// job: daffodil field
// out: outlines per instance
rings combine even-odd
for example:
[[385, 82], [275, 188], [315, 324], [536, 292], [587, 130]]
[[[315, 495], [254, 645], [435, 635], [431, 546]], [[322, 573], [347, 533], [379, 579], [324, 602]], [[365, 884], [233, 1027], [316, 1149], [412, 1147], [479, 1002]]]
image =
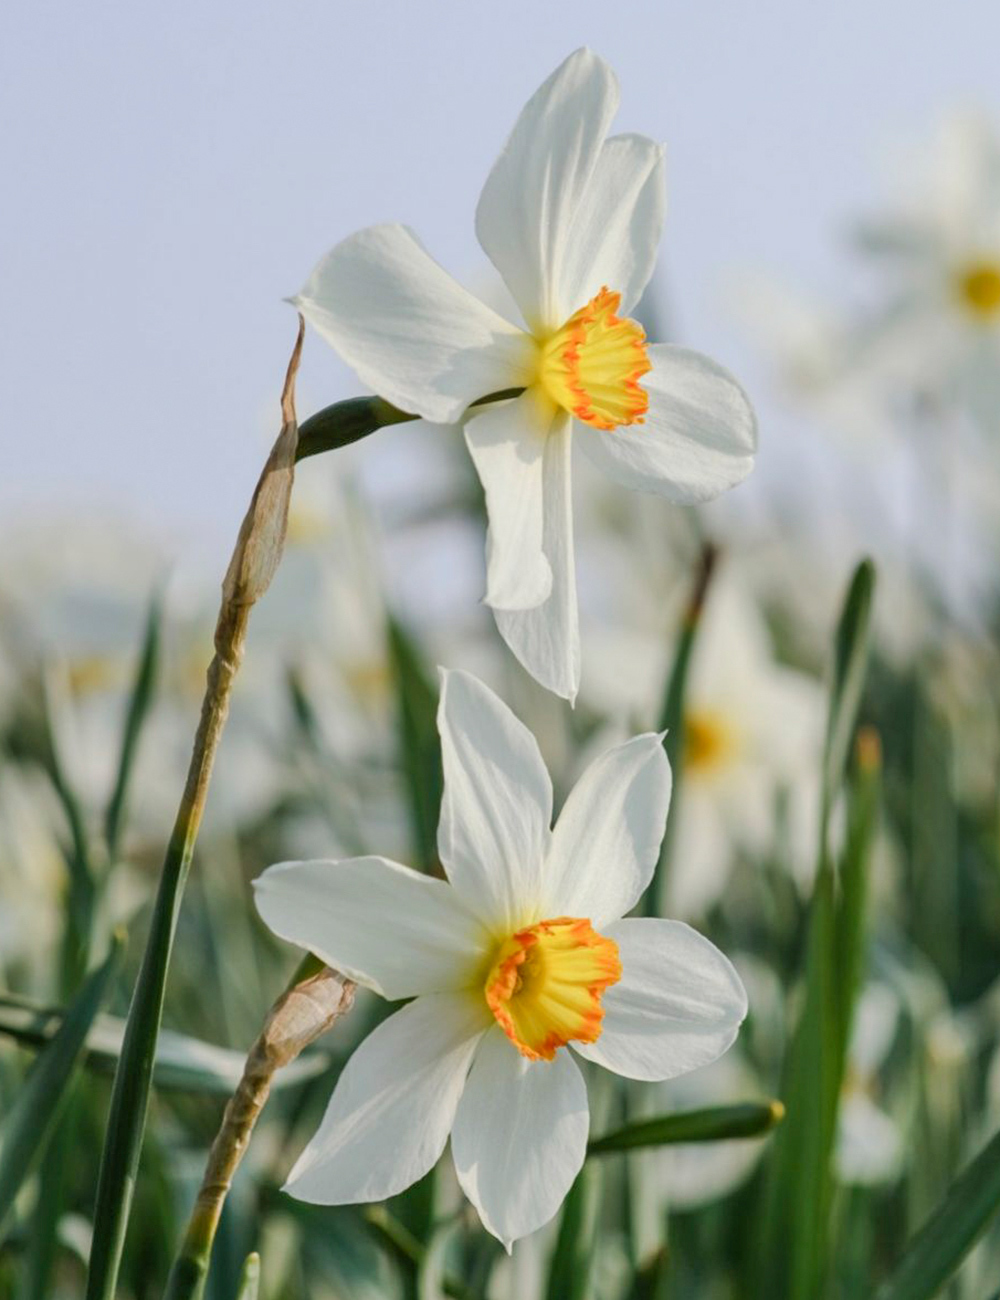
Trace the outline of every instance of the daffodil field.
[[[1000, 417], [1000, 139], [982, 119], [955, 118], [932, 140], [898, 209], [858, 222], [848, 259], [867, 285], [854, 311], [832, 309], [758, 278], [743, 285], [738, 312], [788, 412], [850, 443], [848, 488], [876, 514], [875, 459], [900, 498], [876, 554], [828, 528], [823, 495], [746, 502], [769, 436], [748, 385], [682, 339], [653, 277], [667, 202], [662, 123], [618, 134], [629, 85], [586, 47], [551, 71], [484, 164], [474, 230], [491, 272], [468, 289], [447, 254], [401, 223], [330, 231], [331, 247], [296, 250], [310, 275], [288, 302], [288, 352], [274, 358], [273, 441], [230, 556], [179, 574], [171, 547], [136, 524], [97, 514], [7, 528], [0, 563], [0, 1300], [856, 1300], [996, 1300], [1000, 1295], [1000, 595], [995, 570]], [[332, 347], [356, 386], [309, 411], [298, 393], [310, 364]]]

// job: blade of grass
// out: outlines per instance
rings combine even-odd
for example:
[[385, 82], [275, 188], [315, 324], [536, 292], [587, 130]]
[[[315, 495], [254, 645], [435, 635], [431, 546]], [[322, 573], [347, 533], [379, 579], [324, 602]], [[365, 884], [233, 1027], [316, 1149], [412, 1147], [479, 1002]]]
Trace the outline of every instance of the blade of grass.
[[593, 1140], [588, 1145], [588, 1156], [597, 1156], [627, 1150], [678, 1143], [707, 1142], [753, 1137], [768, 1133], [783, 1120], [785, 1109], [781, 1102], [773, 1100], [766, 1102], [750, 1102], [679, 1112], [629, 1124], [620, 1129]]
[[252, 1252], [247, 1258], [243, 1267], [236, 1294], [235, 1300], [257, 1300], [260, 1282], [260, 1257], [256, 1252]]
[[954, 1181], [939, 1206], [911, 1240], [891, 1277], [876, 1293], [876, 1300], [930, 1300], [954, 1272], [1000, 1205], [1000, 1133], [997, 1133]]
[[162, 622], [162, 600], [158, 592], [150, 603], [143, 640], [126, 712], [119, 760], [114, 785], [105, 816], [105, 838], [109, 864], [115, 862], [125, 811], [129, 784], [137, 753], [139, 738], [154, 698], [160, 653]]
[[824, 831], [833, 801], [841, 788], [859, 712], [869, 656], [871, 615], [875, 580], [875, 569], [871, 561], [866, 559], [859, 564], [853, 576], [838, 625], [835, 640], [834, 667], [823, 767]]
[[442, 763], [436, 721], [438, 691], [411, 636], [395, 619], [390, 619], [387, 633], [398, 706], [401, 758], [406, 781], [414, 847], [419, 864], [424, 871], [432, 871], [437, 863], [437, 831], [443, 787]]
[[[393, 1256], [419, 1268], [423, 1267], [426, 1259], [427, 1247], [387, 1211], [384, 1205], [376, 1204], [364, 1208], [361, 1213], [363, 1220]], [[446, 1273], [439, 1281], [445, 1294], [455, 1300], [481, 1300], [477, 1293], [460, 1280]]]
[[602, 1172], [599, 1166], [585, 1164], [572, 1186], [563, 1204], [556, 1244], [550, 1261], [545, 1296], [546, 1300], [586, 1300], [591, 1293], [592, 1267], [596, 1246], [596, 1223], [599, 1206]]
[[0, 1232], [3, 1227], [19, 1191], [40, 1157], [68, 1098], [75, 1071], [84, 1052], [87, 1035], [118, 971], [124, 944], [123, 937], [115, 935], [107, 959], [87, 980], [52, 1040], [39, 1055], [0, 1126]]
[[645, 895], [643, 906], [648, 915], [663, 915], [669, 874], [670, 856], [679, 803], [682, 796], [684, 741], [684, 706], [688, 677], [705, 603], [718, 558], [718, 551], [710, 542], [703, 546], [695, 573], [665, 690], [657, 730], [665, 733], [664, 745], [672, 770], [671, 804], [654, 885]]
[[853, 575], [835, 634], [833, 675], [826, 742], [823, 756], [818, 866], [810, 912], [805, 967], [805, 998], [786, 1057], [784, 1097], [788, 1116], [771, 1149], [760, 1236], [760, 1289], [777, 1300], [811, 1300], [822, 1291], [828, 1263], [829, 1224], [833, 1190], [831, 1163], [850, 1025], [861, 967], [864, 885], [875, 801], [867, 780], [860, 785], [864, 811], [853, 810], [848, 820], [854, 825], [840, 879], [830, 852], [830, 815], [843, 784], [847, 757], [857, 723], [868, 656], [874, 568], [864, 560]]

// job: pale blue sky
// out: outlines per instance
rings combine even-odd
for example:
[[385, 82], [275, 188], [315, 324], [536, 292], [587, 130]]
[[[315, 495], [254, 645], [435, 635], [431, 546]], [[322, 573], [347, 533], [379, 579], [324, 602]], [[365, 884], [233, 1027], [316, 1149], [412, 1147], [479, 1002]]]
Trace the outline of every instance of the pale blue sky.
[[[807, 3], [785, 0], [631, 4], [512, 0], [501, 3], [292, 3], [102, 0], [76, 5], [37, 0], [7, 8], [0, 22], [0, 164], [4, 180], [0, 372], [4, 409], [0, 454], [0, 513], [6, 518], [63, 504], [124, 504], [159, 529], [175, 524], [220, 542], [232, 535], [260, 464], [293, 331], [293, 316], [281, 299], [298, 288], [319, 254], [356, 227], [391, 218], [409, 222], [440, 261], [467, 279], [481, 262], [471, 223], [481, 182], [525, 98], [571, 49], [587, 43], [613, 62], [623, 86], [620, 126], [666, 140], [670, 207], [659, 282], [675, 310], [677, 337], [732, 366], [750, 389], [762, 416], [762, 457], [768, 454], [769, 403], [763, 366], [729, 316], [725, 287], [731, 273], [763, 267], [817, 290], [836, 293], [841, 267], [836, 240], [848, 217], [879, 197], [882, 149], [891, 140], [918, 141], [950, 106], [978, 103], [998, 115], [1000, 20], [995, 0]], [[303, 412], [358, 389], [320, 340], [310, 338], [300, 393]]]

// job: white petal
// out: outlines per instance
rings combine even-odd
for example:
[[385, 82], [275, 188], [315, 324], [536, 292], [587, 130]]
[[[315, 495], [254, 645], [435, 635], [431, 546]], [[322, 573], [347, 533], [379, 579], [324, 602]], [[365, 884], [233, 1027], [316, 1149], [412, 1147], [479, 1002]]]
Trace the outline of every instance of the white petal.
[[464, 994], [432, 994], [410, 1003], [376, 1028], [353, 1054], [338, 1081], [321, 1124], [292, 1170], [285, 1189], [300, 1200], [330, 1205], [382, 1200], [405, 1189], [431, 1169], [444, 1150], [474, 1052], [486, 1029], [483, 1000]]
[[254, 882], [256, 906], [266, 924], [279, 936], [316, 954], [326, 963], [391, 1000], [468, 987], [471, 975], [486, 956], [489, 940], [478, 923], [449, 885], [377, 856], [349, 860], [290, 862], [273, 866]]
[[482, 247], [500, 273], [532, 330], [542, 327], [556, 329], [575, 308], [564, 311], [556, 296], [560, 262], [573, 218], [584, 195], [618, 103], [618, 86], [610, 67], [590, 51], [582, 48], [570, 56], [538, 89], [522, 111], [512, 133], [486, 181], [477, 207], [476, 230]]
[[475, 298], [434, 261], [407, 227], [388, 223], [363, 230], [339, 243], [318, 263], [294, 305], [374, 392], [403, 409], [440, 424], [457, 420], [471, 402], [485, 395], [530, 382], [535, 347], [525, 334]]
[[602, 755], [584, 772], [567, 799], [555, 827], [546, 870], [546, 892], [551, 901], [550, 914], [589, 918], [597, 929], [619, 919], [633, 907], [650, 882], [658, 859], [670, 800], [671, 770], [659, 735], [642, 735]]
[[676, 811], [676, 823], [672, 828], [672, 840], [668, 874], [665, 885], [661, 883], [663, 910], [675, 917], [693, 919], [704, 915], [720, 898], [729, 880], [737, 851], [730, 828], [731, 801], [724, 797], [720, 799], [718, 791], [685, 774], [684, 793]]
[[580, 687], [580, 642], [573, 539], [570, 419], [563, 415], [556, 422], [546, 441], [543, 464], [543, 547], [552, 571], [553, 585], [548, 599], [534, 608], [522, 611], [495, 610], [497, 628], [511, 650], [529, 673], [546, 688], [573, 702]]
[[659, 494], [680, 505], [707, 501], [743, 480], [753, 467], [757, 441], [756, 419], [746, 395], [729, 373], [703, 355], [673, 346], [655, 345], [647, 350], [653, 368], [640, 382], [649, 394], [649, 407], [643, 424], [622, 426], [609, 433], [586, 425], [578, 425], [585, 454], [612, 478], [630, 488]]
[[835, 1150], [835, 1161], [839, 1180], [847, 1184], [874, 1185], [890, 1181], [898, 1176], [902, 1162], [903, 1148], [900, 1131], [894, 1120], [863, 1092], [852, 1089], [842, 1101], [839, 1114]]
[[552, 785], [534, 737], [492, 691], [467, 672], [443, 672], [438, 719], [444, 771], [444, 791], [438, 837], [439, 854], [451, 882], [468, 907], [492, 927], [514, 929], [536, 918], [542, 868], [549, 844], [552, 807]]
[[605, 286], [623, 295], [619, 315], [629, 315], [653, 275], [666, 207], [665, 172], [662, 145], [641, 135], [623, 135], [609, 138], [602, 147], [589, 184], [566, 238], [566, 247], [561, 266], [558, 299], [567, 316], [590, 301]]
[[461, 1186], [476, 1208], [485, 1227], [509, 1249], [512, 1242], [540, 1228], [556, 1214], [584, 1161], [589, 1125], [587, 1091], [579, 1069], [568, 1052], [559, 1051], [553, 1061], [529, 1061], [515, 1049], [497, 1025], [485, 1037], [476, 1056], [455, 1119], [452, 1135], [452, 1153]]
[[552, 571], [543, 550], [543, 456], [547, 429], [541, 422], [536, 395], [529, 390], [515, 401], [495, 404], [465, 423], [465, 439], [485, 492], [488, 518], [486, 603], [494, 608], [527, 609], [547, 599], [552, 587]]
[[607, 990], [602, 1000], [605, 1013], [601, 1035], [594, 1044], [572, 1044], [581, 1055], [625, 1077], [650, 1081], [667, 1080], [714, 1061], [730, 1047], [747, 1012], [746, 990], [731, 963], [713, 944], [681, 922], [651, 918], [622, 919], [603, 932], [617, 942], [623, 969], [622, 979]]

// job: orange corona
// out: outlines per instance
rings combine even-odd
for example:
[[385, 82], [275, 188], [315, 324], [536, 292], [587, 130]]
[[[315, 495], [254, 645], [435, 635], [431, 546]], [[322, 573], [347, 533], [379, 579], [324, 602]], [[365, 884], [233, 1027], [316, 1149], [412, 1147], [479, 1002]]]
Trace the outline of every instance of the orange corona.
[[638, 381], [653, 368], [647, 356], [645, 332], [634, 320], [616, 316], [622, 295], [605, 287], [586, 305], [578, 311], [541, 346], [539, 375], [542, 385], [552, 399], [576, 418], [599, 429], [610, 431], [620, 426], [642, 423], [648, 407], [648, 395]]
[[540, 922], [513, 934], [500, 945], [485, 984], [486, 1001], [498, 1023], [520, 1052], [530, 1059], [553, 1060], [557, 1049], [571, 1041], [594, 1042], [600, 1035], [604, 1012], [600, 1001], [605, 990], [620, 979], [622, 970], [616, 942], [595, 932], [588, 920], [564, 917]]

